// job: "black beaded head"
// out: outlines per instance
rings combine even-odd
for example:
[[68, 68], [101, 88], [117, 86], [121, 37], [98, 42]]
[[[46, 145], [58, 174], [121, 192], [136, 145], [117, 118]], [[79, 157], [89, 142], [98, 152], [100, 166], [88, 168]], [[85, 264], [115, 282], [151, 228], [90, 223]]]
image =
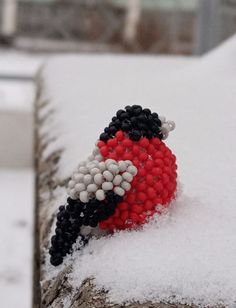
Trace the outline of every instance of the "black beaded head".
[[105, 142], [109, 139], [114, 137], [117, 131], [121, 130], [127, 134], [131, 140], [136, 141], [140, 141], [141, 137], [145, 137], [149, 139], [156, 137], [161, 140], [163, 139], [162, 124], [161, 117], [159, 117], [157, 113], [153, 112], [153, 113], [147, 108], [143, 108], [137, 104], [132, 106], [126, 106], [125, 109], [121, 109], [117, 111], [116, 116], [113, 117], [108, 127], [105, 128], [104, 131], [100, 136], [100, 140]]

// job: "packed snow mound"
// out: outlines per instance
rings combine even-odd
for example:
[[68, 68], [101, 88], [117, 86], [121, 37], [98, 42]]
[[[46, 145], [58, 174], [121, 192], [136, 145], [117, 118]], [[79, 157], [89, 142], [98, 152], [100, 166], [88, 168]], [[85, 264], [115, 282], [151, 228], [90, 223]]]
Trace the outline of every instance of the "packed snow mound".
[[69, 176], [76, 165], [90, 153], [99, 134], [118, 109], [128, 104], [139, 104], [149, 108], [174, 120], [177, 125], [176, 130], [166, 142], [177, 157], [179, 179], [183, 184], [183, 193], [179, 195], [170, 212], [138, 231], [117, 233], [113, 236], [91, 241], [81, 254], [74, 255], [73, 270], [70, 280], [74, 287], [78, 288], [83, 278], [94, 276], [97, 287], [107, 289], [111, 300], [118, 302], [138, 300], [142, 302], [149, 300], [156, 301], [175, 301], [198, 304], [203, 306], [221, 304], [231, 307], [236, 307], [236, 203], [236, 164], [235, 160], [236, 152], [235, 136], [236, 126], [235, 84], [236, 68], [236, 36], [215, 51], [200, 59], [191, 61], [166, 71], [160, 69], [160, 57], [126, 56], [68, 56], [55, 58], [49, 62], [44, 73], [47, 95], [55, 112], [54, 117], [46, 129], [51, 136], [59, 136], [44, 153], [45, 157], [56, 149], [65, 148], [60, 163], [59, 177]]

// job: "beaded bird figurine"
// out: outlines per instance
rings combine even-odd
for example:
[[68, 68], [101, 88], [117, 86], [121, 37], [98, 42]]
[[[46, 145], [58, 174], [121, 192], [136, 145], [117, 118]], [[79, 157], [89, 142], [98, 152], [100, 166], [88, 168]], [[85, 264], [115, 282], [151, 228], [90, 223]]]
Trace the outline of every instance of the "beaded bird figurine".
[[125, 106], [125, 110], [118, 110], [109, 125], [100, 136], [92, 155], [85, 161], [80, 163], [74, 172], [68, 184], [68, 194], [67, 205], [60, 206], [57, 218], [55, 233], [51, 238], [50, 261], [52, 265], [57, 266], [63, 262], [63, 257], [72, 252], [72, 246], [79, 239], [82, 247], [89, 239], [88, 230], [99, 229], [110, 231], [129, 229], [145, 224], [155, 213], [161, 213], [161, 207], [168, 207], [171, 201], [175, 198], [177, 173], [176, 157], [163, 141], [175, 127], [174, 121], [168, 121], [163, 117], [159, 117], [158, 114], [138, 105]]

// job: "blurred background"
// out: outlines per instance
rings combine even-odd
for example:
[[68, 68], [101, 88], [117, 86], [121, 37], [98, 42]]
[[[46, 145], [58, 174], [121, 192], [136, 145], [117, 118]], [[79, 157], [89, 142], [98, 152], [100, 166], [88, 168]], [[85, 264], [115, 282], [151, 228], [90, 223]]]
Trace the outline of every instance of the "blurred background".
[[31, 299], [33, 212], [33, 137], [34, 133], [33, 124], [33, 105], [35, 93], [34, 77], [37, 71], [44, 61], [59, 53], [107, 53], [167, 55], [171, 58], [178, 56], [194, 59], [208, 52], [236, 32], [236, 0], [0, 0], [0, 196], [1, 200], [0, 231], [0, 306], [9, 308], [14, 307], [26, 308], [31, 306]]

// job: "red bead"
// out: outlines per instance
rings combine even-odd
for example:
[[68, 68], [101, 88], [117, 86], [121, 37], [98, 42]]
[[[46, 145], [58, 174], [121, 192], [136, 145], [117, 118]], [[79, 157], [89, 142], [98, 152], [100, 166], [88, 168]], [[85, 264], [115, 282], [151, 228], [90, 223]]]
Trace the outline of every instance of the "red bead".
[[124, 139], [124, 135], [123, 131], [119, 131], [116, 133], [116, 137], [118, 141], [122, 141]]
[[153, 160], [150, 159], [146, 162], [145, 167], [147, 170], [151, 170], [153, 168], [154, 164]]
[[160, 151], [156, 151], [154, 157], [157, 158], [163, 158], [164, 156], [164, 154]]
[[161, 143], [161, 142], [159, 138], [152, 138], [151, 142], [155, 147], [156, 149]]
[[142, 177], [145, 177], [147, 172], [146, 171], [144, 168], [140, 168], [138, 171], [138, 175]]
[[127, 153], [124, 153], [123, 158], [123, 160], [128, 160], [132, 161], [133, 160], [133, 156], [131, 152]]
[[127, 202], [123, 202], [119, 203], [118, 207], [120, 211], [122, 211], [127, 210], [129, 206]]
[[163, 173], [162, 178], [164, 184], [168, 183], [170, 179], [168, 175], [165, 173]]
[[154, 181], [154, 179], [152, 175], [151, 174], [147, 174], [146, 179], [146, 181], [148, 185], [152, 185]]
[[99, 142], [98, 140], [97, 146], [100, 148], [106, 145], [106, 143], [100, 140]]
[[115, 138], [111, 139], [110, 138], [107, 142], [107, 144], [108, 146], [113, 148], [116, 147], [117, 143], [117, 139]]
[[152, 199], [155, 198], [156, 194], [155, 190], [153, 189], [155, 188], [150, 187], [147, 189], [147, 193], [148, 197]]
[[119, 218], [115, 218], [114, 221], [115, 226], [118, 228], [119, 228], [123, 225], [123, 221]]
[[148, 139], [144, 137], [145, 138], [141, 138], [139, 142], [139, 145], [142, 147], [147, 148], [149, 145], [149, 140]]
[[146, 211], [151, 210], [153, 209], [155, 205], [152, 201], [148, 200], [146, 200], [144, 206], [144, 207]]
[[124, 147], [128, 147], [126, 148], [132, 147], [133, 143], [130, 139], [126, 138], [125, 138], [122, 143]]
[[143, 152], [139, 154], [139, 159], [142, 161], [144, 161], [148, 159], [148, 154], [145, 152]]
[[162, 169], [160, 168], [153, 168], [151, 171], [152, 175], [157, 176], [162, 174]]
[[137, 195], [137, 199], [142, 202], [144, 202], [147, 198], [146, 194], [143, 192], [138, 192]]
[[132, 150], [133, 154], [135, 155], [139, 155], [140, 151], [140, 149], [138, 145], [133, 145]]
[[150, 144], [149, 145], [147, 149], [148, 153], [151, 155], [153, 155], [155, 151], [155, 149], [154, 145]]
[[133, 203], [135, 202], [136, 198], [136, 194], [132, 193], [128, 193], [127, 198], [128, 203], [132, 204]]
[[118, 158], [116, 154], [114, 153], [110, 153], [109, 156], [109, 158], [117, 161]]
[[123, 154], [125, 150], [123, 146], [119, 145], [115, 148], [115, 150], [117, 154], [118, 155], [122, 155]]
[[154, 187], [154, 188], [157, 192], [161, 192], [162, 191], [164, 187], [162, 183], [159, 181], [160, 182], [156, 182], [153, 187]]
[[162, 159], [155, 159], [155, 165], [161, 168], [164, 167], [164, 163]]
[[108, 155], [108, 150], [107, 146], [103, 146], [100, 148], [100, 152], [103, 157], [107, 157]]
[[127, 220], [129, 216], [129, 212], [128, 211], [124, 211], [122, 212], [120, 217], [122, 221], [126, 221]]
[[132, 212], [131, 211], [130, 218], [133, 222], [138, 223], [139, 221], [139, 215], [138, 217], [137, 213]]
[[131, 208], [131, 211], [137, 213], [138, 214], [142, 213], [143, 209], [143, 207], [139, 205], [135, 204], [133, 204]]
[[140, 193], [140, 191], [145, 191], [147, 188], [147, 186], [145, 182], [141, 182], [143, 183], [138, 183], [137, 185], [137, 189]]

